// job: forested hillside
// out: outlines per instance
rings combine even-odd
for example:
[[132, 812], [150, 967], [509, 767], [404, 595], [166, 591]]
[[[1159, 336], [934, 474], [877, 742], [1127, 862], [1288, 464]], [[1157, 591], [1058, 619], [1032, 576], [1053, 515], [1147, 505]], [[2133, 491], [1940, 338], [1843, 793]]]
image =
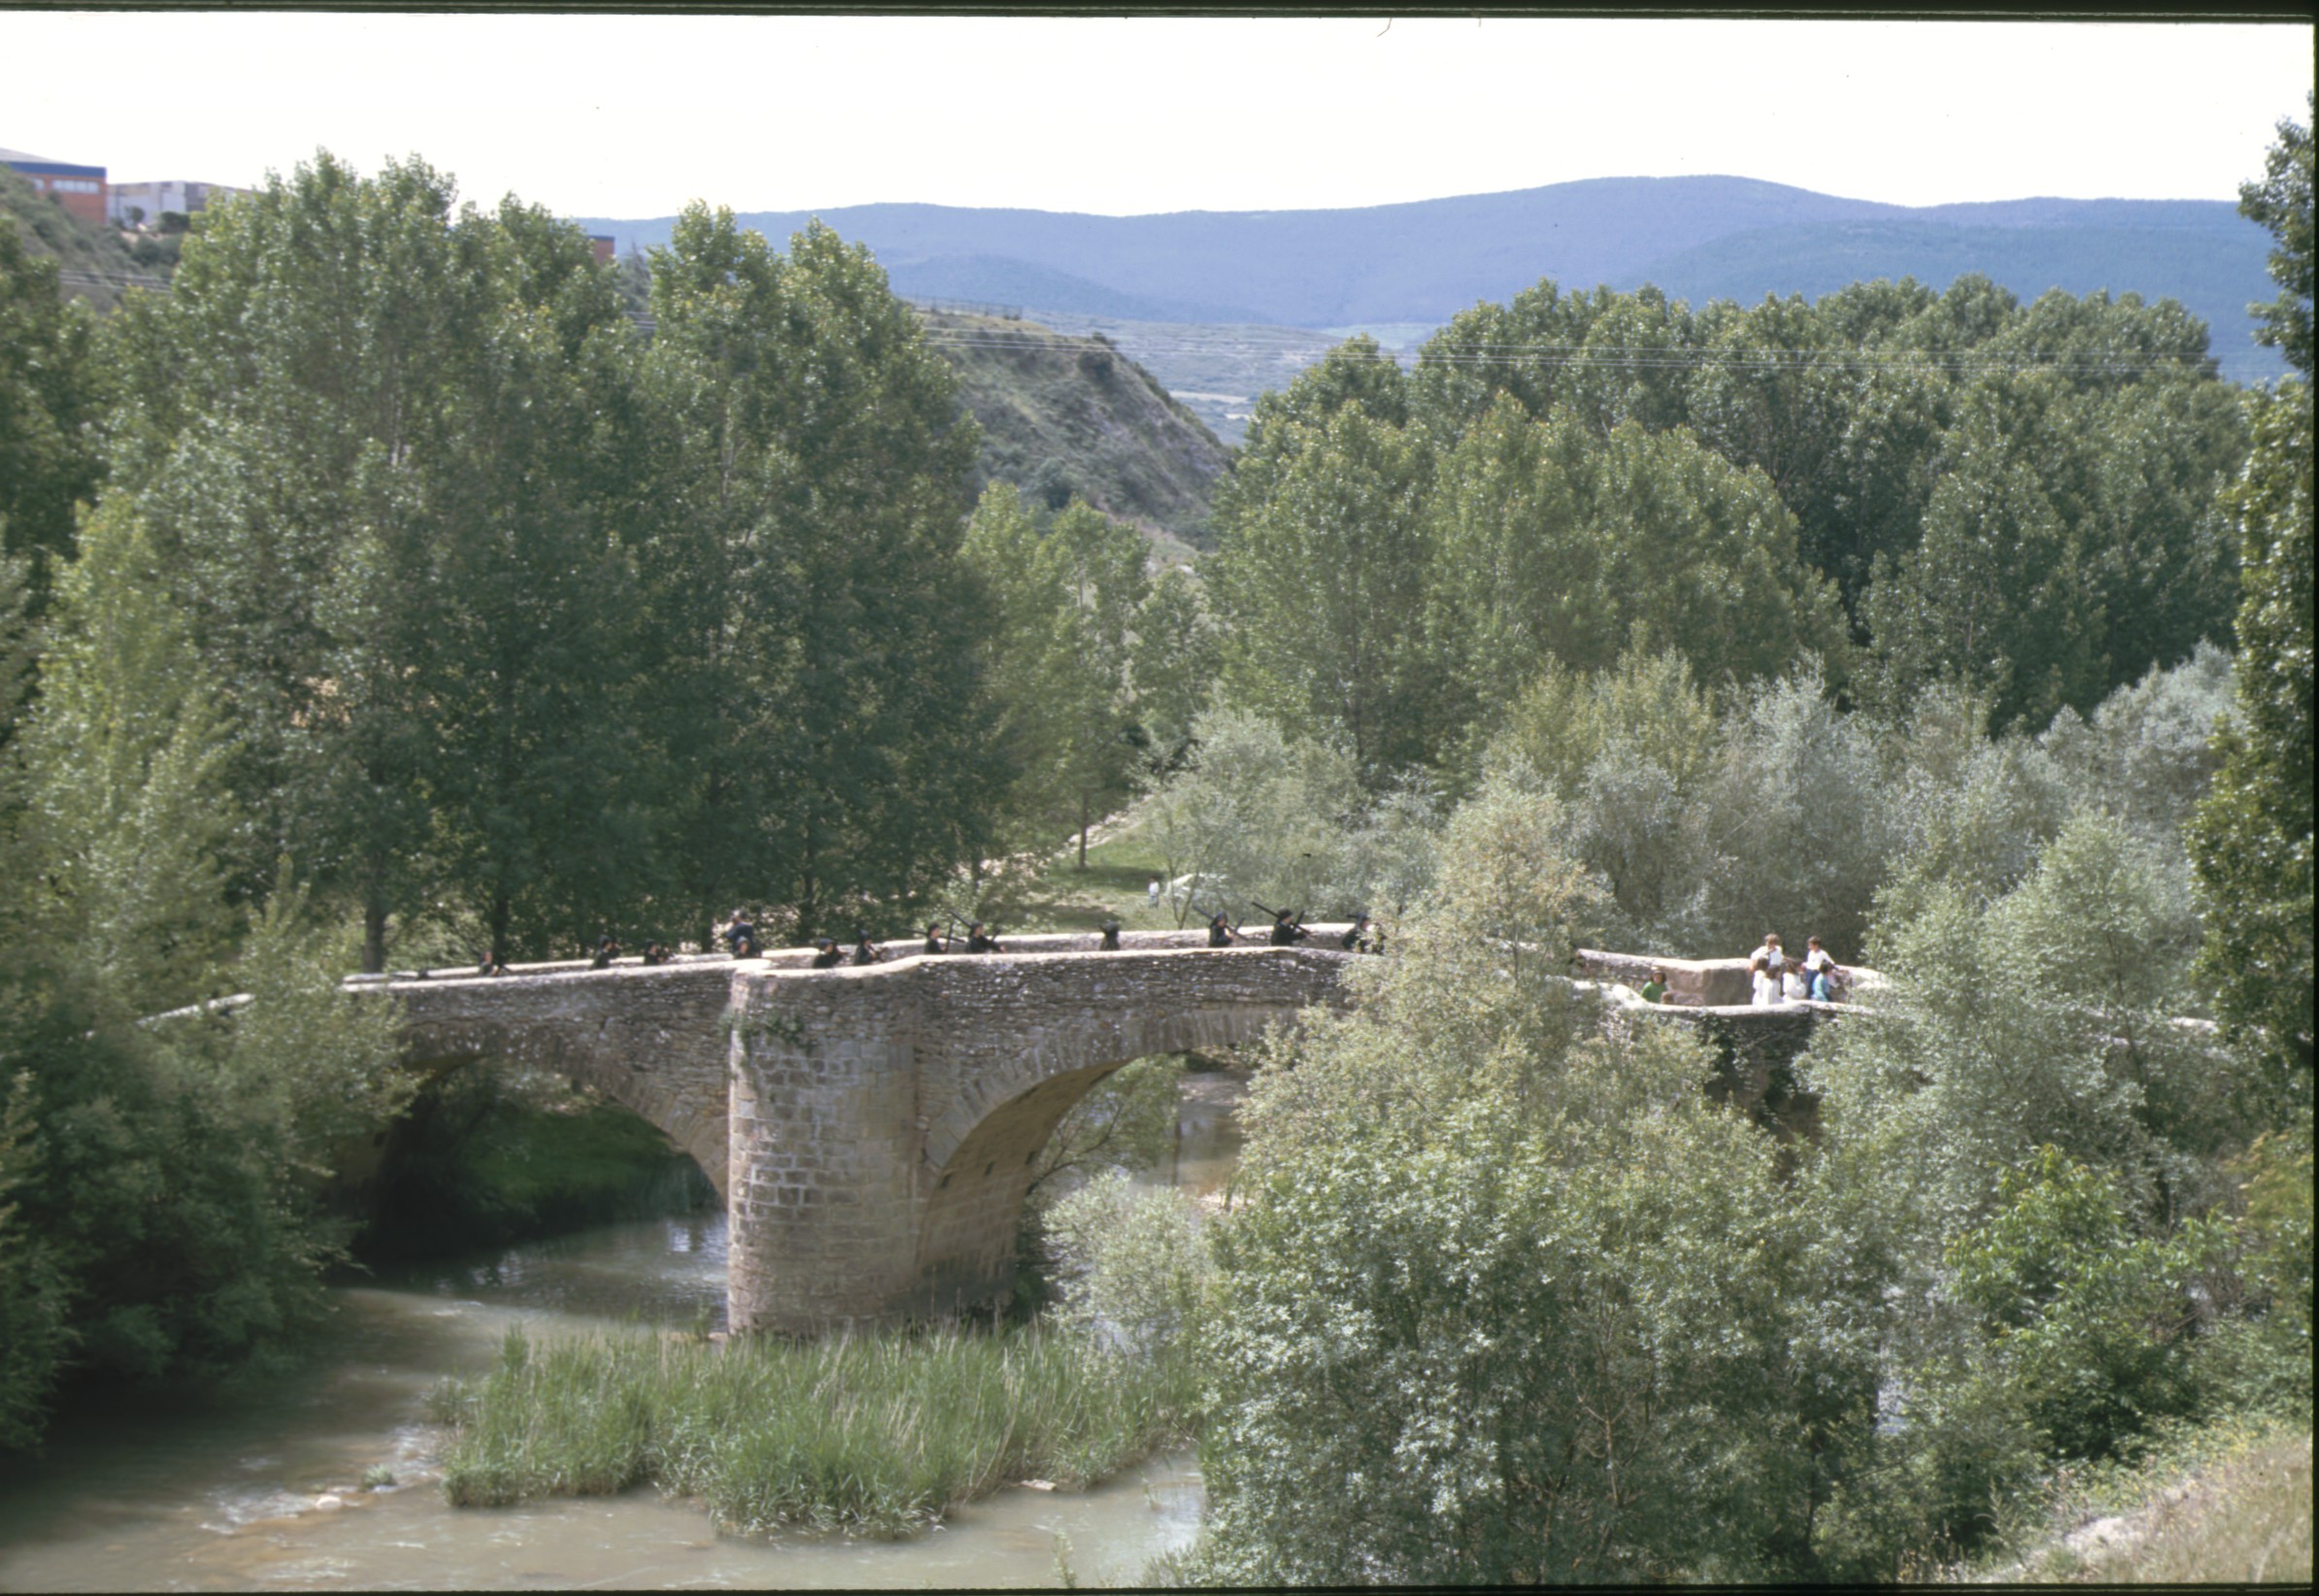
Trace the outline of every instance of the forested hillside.
[[[335, 1001], [332, 971], [573, 952], [600, 934], [697, 943], [737, 904], [776, 942], [989, 916], [1011, 881], [1130, 802], [1169, 880], [1382, 922], [1353, 1013], [1311, 1016], [1266, 1048], [1231, 1212], [1092, 1220], [1072, 1356], [1160, 1358], [1205, 1447], [1208, 1535], [1174, 1573], [1209, 1583], [1882, 1579], [1933, 1574], [2019, 1530], [2053, 1484], [2226, 1416], [2309, 1427], [2312, 1036], [2311, 154], [2307, 128], [2286, 124], [2241, 206], [2276, 245], [2256, 332], [2300, 377], [2269, 389], [2228, 382], [2201, 321], [2168, 300], [1886, 280], [1746, 305], [1534, 283], [1459, 313], [1402, 365], [1356, 338], [1256, 405], [1195, 577], [1035, 466], [1031, 495], [985, 471], [958, 368], [866, 249], [818, 225], [774, 242], [695, 205], [651, 257], [648, 339], [581, 231], [513, 198], [485, 211], [419, 160], [361, 175], [326, 155], [202, 216], [173, 281], [100, 321], [0, 222], [0, 1445], [37, 1439], [60, 1379], [224, 1369], [294, 1343], [347, 1230], [323, 1199], [332, 1148], [399, 1111], [384, 1017]], [[1770, 929], [1883, 971], [1780, 1082], [1817, 1101], [1819, 1133], [1786, 1141], [1706, 1096], [1707, 1048], [1566, 979], [1575, 946], [1736, 955]], [[146, 1018], [242, 989], [248, 1010]]]

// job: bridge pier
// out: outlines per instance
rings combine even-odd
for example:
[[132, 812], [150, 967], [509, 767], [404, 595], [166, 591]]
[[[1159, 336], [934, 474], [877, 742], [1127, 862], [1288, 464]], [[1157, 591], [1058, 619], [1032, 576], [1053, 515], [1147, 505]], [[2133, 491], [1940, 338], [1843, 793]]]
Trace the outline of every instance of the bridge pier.
[[1342, 953], [1256, 948], [1137, 949], [1061, 957], [1038, 951], [976, 957], [917, 957], [857, 969], [736, 975], [732, 988], [728, 1319], [735, 1330], [813, 1331], [839, 1324], [942, 1314], [980, 1307], [1011, 1290], [1021, 1214], [1037, 1156], [1064, 1114], [1108, 1074], [1144, 1055], [1246, 1044], [1312, 1003], [1337, 1003]]

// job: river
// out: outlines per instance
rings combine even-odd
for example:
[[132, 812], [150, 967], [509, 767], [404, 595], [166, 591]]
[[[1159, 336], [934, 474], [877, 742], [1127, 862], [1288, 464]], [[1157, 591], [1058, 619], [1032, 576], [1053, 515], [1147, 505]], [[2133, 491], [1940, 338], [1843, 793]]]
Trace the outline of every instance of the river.
[[[899, 1544], [801, 1536], [769, 1542], [719, 1536], [702, 1509], [645, 1490], [488, 1511], [446, 1505], [433, 1462], [444, 1434], [424, 1420], [424, 1396], [443, 1376], [485, 1371], [510, 1326], [538, 1340], [633, 1325], [723, 1324], [725, 1219], [713, 1213], [634, 1221], [388, 1274], [334, 1292], [334, 1318], [314, 1352], [294, 1370], [224, 1391], [79, 1393], [60, 1414], [42, 1457], [0, 1464], [0, 1590], [1044, 1586], [1059, 1583], [1059, 1552], [1080, 1583], [1133, 1583], [1149, 1558], [1191, 1543], [1204, 1500], [1191, 1455], [1162, 1456], [1080, 1494], [1016, 1487], [957, 1511], [945, 1526]], [[1201, 1192], [1228, 1178], [1236, 1149], [1231, 1077], [1188, 1077], [1173, 1170], [1178, 1184]], [[393, 1475], [392, 1486], [362, 1488], [374, 1470]]]

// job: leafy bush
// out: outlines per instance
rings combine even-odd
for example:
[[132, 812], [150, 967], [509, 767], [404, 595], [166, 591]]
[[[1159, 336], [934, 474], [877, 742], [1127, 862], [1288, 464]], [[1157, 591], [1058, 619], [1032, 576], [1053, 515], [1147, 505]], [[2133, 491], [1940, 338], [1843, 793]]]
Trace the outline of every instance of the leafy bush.
[[1405, 920], [1395, 956], [1364, 969], [1365, 1002], [1349, 1016], [1314, 1020], [1278, 1046], [1252, 1090], [1246, 1166], [1254, 1199], [1215, 1227], [1220, 1272], [1208, 1358], [1215, 1389], [1202, 1464], [1212, 1499], [1208, 1540], [1177, 1572], [1194, 1580], [1235, 1583], [1789, 1577], [1813, 1567], [1809, 1527], [1840, 1414], [1868, 1401], [1868, 1368], [1839, 1336], [1853, 1294], [1813, 1244], [1817, 1227], [1774, 1180], [1774, 1145], [1698, 1091], [1706, 1059], [1683, 1032], [1610, 1023], [1566, 978], [1566, 954], [1598, 905], [1585, 873], [1559, 850], [1559, 808], [1518, 770], [1496, 773], [1448, 825], [1433, 897]]
[[2198, 1311], [2188, 1291], [2192, 1276], [2225, 1242], [2220, 1227], [2195, 1222], [2170, 1238], [2140, 1233], [2120, 1180], [2044, 1147], [2000, 1181], [1998, 1213], [1949, 1245], [1957, 1296], [1977, 1313], [2006, 1380], [2018, 1389], [2025, 1413], [2064, 1457], [2106, 1457], [2126, 1451], [2155, 1419], [2191, 1411], [2196, 1399], [2192, 1366]]
[[1061, 1279], [1061, 1322], [1089, 1333], [1115, 1340], [1123, 1349], [1141, 1356], [1156, 1353], [1198, 1327], [1214, 1272], [1193, 1204], [1174, 1188], [1141, 1189], [1125, 1174], [1115, 1170], [1086, 1184], [1056, 1204], [1047, 1214], [1047, 1228], [1071, 1266]]

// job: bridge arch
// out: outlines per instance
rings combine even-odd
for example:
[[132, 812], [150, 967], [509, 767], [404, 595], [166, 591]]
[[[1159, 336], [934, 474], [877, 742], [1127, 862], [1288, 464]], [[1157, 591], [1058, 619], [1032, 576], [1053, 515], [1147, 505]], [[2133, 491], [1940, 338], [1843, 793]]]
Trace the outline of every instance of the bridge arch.
[[929, 1125], [923, 1156], [927, 1188], [918, 1234], [913, 1298], [929, 1310], [980, 1300], [1004, 1287], [1014, 1269], [1017, 1239], [1036, 1159], [1065, 1115], [1095, 1086], [1125, 1065], [1144, 1057], [1243, 1046], [1259, 1041], [1268, 1027], [1292, 1021], [1301, 1005], [1292, 1001], [1220, 1001], [1213, 996], [1202, 1008], [1108, 1004], [1090, 1011], [1081, 1021], [1044, 1027], [1038, 1041], [994, 1070], [974, 1072], [941, 1118]]
[[402, 1063], [434, 1074], [484, 1060], [504, 1061], [566, 1076], [651, 1123], [702, 1170], [722, 1198], [728, 1194], [729, 1138], [722, 1017], [731, 983], [730, 966], [713, 965], [687, 969], [577, 970], [395, 982], [391, 991], [404, 1009]]

